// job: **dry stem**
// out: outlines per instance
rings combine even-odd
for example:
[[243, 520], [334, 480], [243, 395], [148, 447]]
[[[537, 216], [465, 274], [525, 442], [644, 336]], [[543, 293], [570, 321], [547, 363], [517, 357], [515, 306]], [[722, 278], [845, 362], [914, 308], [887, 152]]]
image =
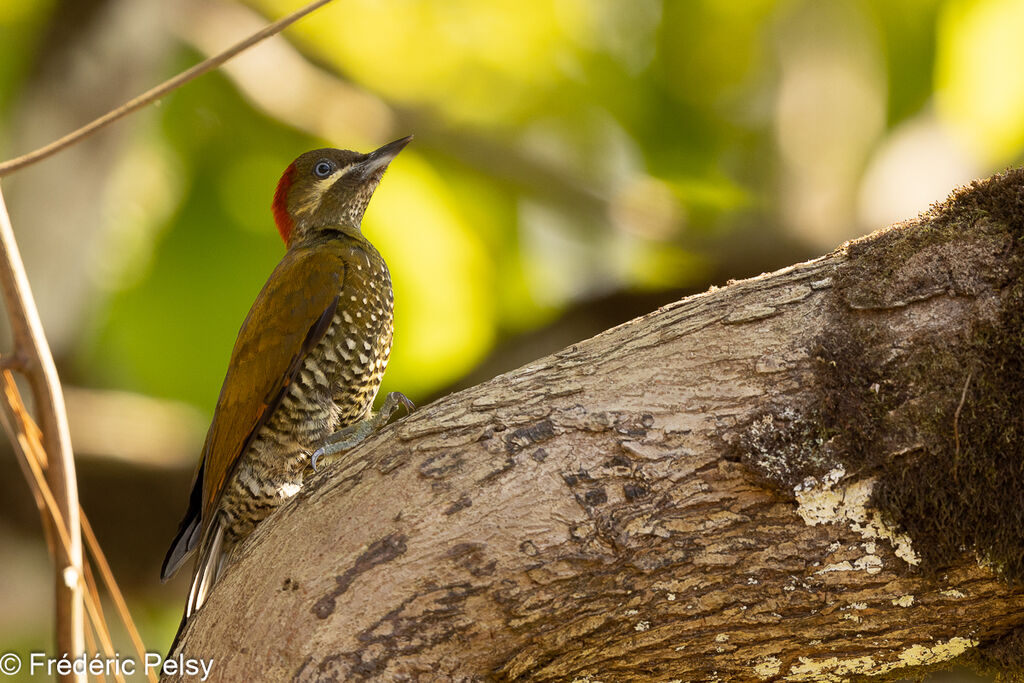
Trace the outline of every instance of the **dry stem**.
[[3, 198], [0, 191], [0, 282], [14, 341], [15, 356], [24, 360], [25, 373], [31, 388], [36, 409], [40, 417], [42, 435], [45, 446], [46, 483], [54, 499], [56, 515], [47, 520], [64, 542], [54, 546], [54, 558], [57, 570], [56, 592], [57, 653], [75, 656], [83, 651], [84, 645], [81, 585], [77, 580], [67, 580], [70, 574], [80, 576], [82, 572], [82, 553], [75, 469], [63, 397], [55, 367], [29, 285]]

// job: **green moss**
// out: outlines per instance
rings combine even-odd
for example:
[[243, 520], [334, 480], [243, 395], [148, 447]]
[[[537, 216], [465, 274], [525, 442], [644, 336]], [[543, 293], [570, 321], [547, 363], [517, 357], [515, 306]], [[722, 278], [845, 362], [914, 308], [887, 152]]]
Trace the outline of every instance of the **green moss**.
[[[1024, 583], [1024, 169], [1017, 169], [963, 189], [922, 216], [917, 225], [898, 226], [847, 245], [848, 259], [834, 276], [836, 297], [827, 331], [812, 344], [815, 379], [805, 409], [768, 412], [746, 427], [738, 441], [740, 458], [762, 477], [791, 493], [794, 482], [839, 465], [858, 478], [876, 477], [871, 504], [888, 524], [908, 534], [922, 560], [921, 570], [936, 573], [953, 564], [977, 558], [1012, 583]], [[1024, 637], [1009, 636], [978, 651], [1009, 680], [1018, 680], [1024, 663]], [[914, 302], [941, 296], [947, 314], [968, 316], [969, 323], [955, 335], [922, 321]]]
[[[883, 371], [899, 390], [895, 395], [899, 425], [888, 425], [873, 414], [879, 434], [913, 431], [919, 447], [898, 460], [870, 463], [882, 472], [871, 501], [889, 521], [904, 529], [914, 540], [926, 568], [937, 570], [962, 558], [965, 550], [972, 552], [1014, 582], [1024, 581], [1024, 411], [1020, 401], [1024, 394], [1024, 267], [1021, 240], [1024, 235], [1024, 171], [1019, 169], [965, 189], [924, 216], [931, 228], [900, 231], [921, 236], [903, 238], [916, 250], [924, 248], [923, 239], [969, 241], [970, 230], [985, 238], [1000, 237], [1010, 251], [991, 272], [978, 275], [1000, 292], [1000, 312], [993, 320], [976, 319], [966, 338], [943, 344], [928, 338], [913, 339], [912, 351]], [[898, 248], [889, 252], [884, 241], [858, 255], [858, 261], [873, 264], [906, 260], [912, 256]], [[865, 427], [851, 423], [852, 413], [833, 411], [834, 429], [864, 433]], [[867, 434], [866, 443], [841, 455], [862, 465], [872, 459], [867, 451], [876, 440]], [[866, 379], [858, 378], [851, 387], [869, 413]], [[938, 264], [952, 273], [972, 265], [945, 258]], [[847, 358], [846, 365], [862, 364], [879, 367], [869, 358]], [[838, 378], [825, 372], [823, 386], [835, 385]], [[858, 269], [876, 272], [886, 266], [862, 266]]]
[[922, 433], [927, 439], [923, 452], [886, 472], [875, 489], [873, 503], [910, 534], [926, 562], [937, 569], [956, 561], [967, 548], [1014, 582], [1024, 581], [1024, 411], [1020, 402], [1024, 392], [1024, 366], [1021, 343], [1024, 338], [1024, 301], [1022, 285], [1018, 281], [1004, 301], [1005, 307], [998, 324], [979, 324], [966, 346], [967, 356], [959, 373], [963, 380], [950, 386], [949, 377], [941, 374], [945, 367], [937, 364], [930, 376], [945, 391], [941, 402], [934, 405], [932, 413], [921, 416]]
[[[887, 522], [910, 534], [925, 571], [935, 572], [973, 555], [1012, 583], [1024, 582], [1024, 367], [1024, 172], [1018, 169], [966, 189], [923, 216], [924, 225], [886, 232], [851, 247], [851, 266], [837, 280], [837, 290], [850, 308], [837, 308], [834, 329], [820, 342], [818, 384], [825, 393], [821, 417], [823, 428], [837, 433], [835, 454], [849, 470], [869, 468], [878, 479], [871, 502]], [[916, 293], [934, 291], [945, 277], [946, 295], [975, 296], [985, 286], [996, 295], [995, 313], [987, 315], [975, 300], [970, 328], [956, 339], [927, 332], [909, 341], [895, 335], [886, 343], [886, 331], [873, 313], [857, 310], [857, 303], [880, 304], [912, 300]], [[984, 644], [972, 655], [981, 666], [999, 671], [1003, 681], [1024, 681], [1024, 638], [1015, 632], [992, 643]], [[914, 444], [913, 448], [893, 458], [888, 443]], [[913, 269], [902, 267], [916, 258]]]
[[[737, 442], [739, 458], [765, 479], [788, 491], [801, 480], [841, 464], [847, 473], [877, 477], [872, 503], [887, 522], [910, 535], [927, 571], [938, 571], [972, 553], [1014, 582], [1024, 582], [1024, 348], [1024, 249], [1024, 170], [1016, 170], [962, 190], [924, 215], [919, 224], [895, 227], [848, 245], [849, 257], [834, 277], [837, 298], [828, 331], [817, 338], [810, 352], [815, 360], [815, 394], [804, 411], [771, 410], [746, 427]], [[916, 301], [936, 296], [991, 296], [998, 293], [998, 313], [982, 315], [975, 299], [971, 327], [958, 336], [911, 323], [899, 324]]]

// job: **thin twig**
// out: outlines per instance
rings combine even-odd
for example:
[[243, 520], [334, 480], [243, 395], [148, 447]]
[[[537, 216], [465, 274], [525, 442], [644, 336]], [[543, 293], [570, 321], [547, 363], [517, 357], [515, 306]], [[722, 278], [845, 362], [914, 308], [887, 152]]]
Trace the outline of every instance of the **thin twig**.
[[[84, 566], [84, 589], [92, 598], [96, 603], [101, 605], [101, 599], [98, 588], [88, 562]], [[87, 658], [92, 656], [98, 652], [96, 640], [96, 629], [92, 628], [91, 622], [87, 622], [87, 626], [85, 629], [86, 650]], [[109, 627], [101, 610], [101, 617], [102, 629], [109, 633]]]
[[[81, 518], [84, 539], [87, 547], [99, 572], [101, 578], [114, 603], [122, 622], [127, 630], [140, 661], [145, 661], [146, 655], [146, 650], [140, 635], [128, 609], [125, 599], [117, 584], [105, 555], [83, 510]], [[146, 674], [151, 682], [156, 683], [157, 679], [155, 672], [149, 667]]]
[[[11, 441], [15, 455], [32, 492], [42, 518], [55, 518], [52, 510], [59, 515], [59, 511], [47, 484], [37, 458], [32, 454], [40, 443], [38, 436], [20, 428], [21, 420], [18, 413], [21, 403], [13, 377], [9, 371], [3, 371], [1, 377], [3, 383], [2, 392], [5, 399], [2, 403], [5, 410], [0, 411], [0, 420]], [[57, 551], [55, 545], [58, 541], [65, 547], [68, 543], [62, 524], [44, 524], [51, 556], [55, 557]]]
[[[95, 594], [91, 591], [85, 590], [85, 601], [86, 611], [97, 635], [99, 639], [102, 652], [109, 659], [115, 658], [117, 653], [114, 648], [109, 631], [106, 627], [105, 621], [102, 614], [102, 610], [98, 598], [98, 594]], [[122, 675], [117, 677], [120, 683], [125, 683]], [[82, 585], [86, 584], [83, 578]]]
[[[87, 626], [84, 630], [85, 643], [87, 653], [94, 653], [98, 651], [97, 647], [96, 638], [91, 628]], [[97, 675], [97, 683], [105, 683], [105, 678], [101, 675]]]
[[[67, 536], [67, 545], [57, 545], [54, 558], [56, 570], [56, 637], [57, 653], [75, 657], [84, 650], [82, 590], [78, 581], [67, 581], [69, 571], [79, 576], [82, 572], [82, 555], [76, 475], [63, 396], [52, 355], [48, 346], [3, 198], [0, 191], [0, 283], [14, 342], [15, 353], [27, 359], [28, 368], [25, 374], [30, 385], [42, 433], [46, 456], [46, 479], [62, 519], [53, 516], [52, 523], [64, 525], [59, 533]], [[70, 675], [64, 679], [71, 680], [79, 677]]]
[[[69, 557], [71, 544], [67, 526], [43, 470], [45, 455], [37, 430], [29, 426], [30, 419], [24, 406], [12, 375], [9, 371], [3, 371], [2, 375], [4, 399], [2, 403], [4, 410], [0, 411], [0, 420], [8, 434], [16, 455], [36, 498], [51, 547], [52, 556], [56, 562], [58, 557]], [[63, 569], [57, 564], [58, 600], [64, 590], [81, 597], [83, 593], [83, 572], [74, 570], [69, 566]], [[62, 633], [66, 635], [69, 628], [77, 628], [85, 644], [84, 624], [80, 609], [76, 621], [69, 624], [61, 619], [67, 619], [62, 611], [57, 609], [57, 633], [59, 644]], [[62, 680], [85, 680], [85, 675], [72, 673], [62, 676]], [[91, 602], [90, 596], [85, 596], [86, 602]]]
[[[0, 420], [10, 439], [18, 463], [29, 486], [41, 517], [45, 518], [47, 514], [47, 503], [32, 471], [27, 452], [33, 448], [33, 443], [38, 444], [41, 450], [41, 435], [35, 426], [35, 431], [20, 433], [15, 425], [19, 421], [10, 395], [12, 391], [17, 395], [17, 390], [13, 377], [8, 370], [4, 370], [0, 378], [3, 382], [1, 393], [6, 399], [2, 404], [6, 410], [0, 412]], [[56, 557], [56, 539], [53, 525], [43, 523], [44, 536], [50, 556]], [[19, 395], [16, 402], [21, 403]]]
[[[103, 613], [101, 601], [97, 584], [88, 563], [84, 567], [84, 584], [86, 592], [87, 605], [92, 604], [96, 606], [95, 610], [89, 610], [91, 617], [90, 624], [93, 629], [87, 628], [86, 633], [94, 632], [99, 638], [104, 655], [110, 658], [115, 656], [109, 626]], [[115, 679], [120, 683], [125, 683], [124, 677], [119, 671], [115, 671]], [[92, 657], [97, 651], [93, 644], [87, 656]]]
[[0, 164], [0, 177], [6, 175], [52, 155], [85, 137], [160, 98], [184, 84], [218, 67], [239, 53], [269, 37], [275, 35], [294, 22], [333, 0], [315, 0], [315, 1], [264, 28], [224, 51], [206, 60], [177, 75], [69, 134], [36, 150]]
[[23, 428], [27, 412], [22, 402], [13, 378], [9, 371], [3, 371], [3, 380], [4, 406], [14, 414], [14, 425], [10, 422], [9, 417], [5, 412], [3, 423], [21, 463], [27, 467], [30, 485], [43, 501], [43, 507], [52, 521], [63, 552], [68, 552], [72, 541], [66, 525], [64, 515], [46, 478], [42, 461], [39, 456], [42, 446], [30, 430]]
[[953, 425], [955, 444], [955, 462], [959, 462], [960, 448], [960, 441], [958, 425], [961, 412], [965, 402], [967, 392], [974, 372], [970, 371], [967, 376], [959, 403], [954, 415]]
[[[46, 455], [39, 437], [39, 431], [24, 405], [12, 375], [8, 370], [0, 373], [0, 393], [4, 410], [0, 411], [0, 421], [8, 432], [20, 462], [27, 471], [26, 476], [41, 508], [49, 515], [65, 552], [70, 542], [62, 516], [43, 473]], [[115, 655], [109, 628], [103, 614], [98, 590], [88, 563], [83, 565], [83, 571], [74, 577], [84, 594], [86, 612], [90, 618], [83, 635], [91, 653], [95, 652], [97, 636], [105, 656], [111, 657]], [[127, 611], [122, 594], [116, 585], [109, 567], [83, 511], [80, 510], [83, 528], [91, 551], [132, 639], [141, 660], [145, 659], [145, 652], [136, 628]], [[152, 671], [147, 671], [148, 678], [155, 683], [156, 677]], [[115, 673], [115, 678], [123, 683], [124, 677]]]

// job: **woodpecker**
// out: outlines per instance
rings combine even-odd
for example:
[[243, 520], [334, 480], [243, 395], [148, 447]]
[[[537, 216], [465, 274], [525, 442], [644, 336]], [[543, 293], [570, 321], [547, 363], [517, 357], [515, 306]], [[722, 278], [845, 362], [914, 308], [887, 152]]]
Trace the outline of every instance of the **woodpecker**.
[[238, 334], [199, 463], [186, 512], [162, 566], [161, 577], [166, 581], [198, 547], [198, 556], [182, 625], [203, 603], [231, 557], [232, 550], [272, 511], [298, 492], [310, 468], [316, 469], [318, 458], [350, 448], [387, 421], [400, 404], [412, 411], [412, 402], [399, 392], [390, 393], [378, 414], [371, 411], [389, 358], [393, 333], [393, 293], [388, 269], [381, 255], [361, 233], [362, 216], [389, 163], [411, 141], [412, 135], [392, 142], [368, 154], [336, 149], [319, 149], [302, 154], [285, 170], [276, 188], [272, 207], [276, 225], [288, 249], [257, 297]]

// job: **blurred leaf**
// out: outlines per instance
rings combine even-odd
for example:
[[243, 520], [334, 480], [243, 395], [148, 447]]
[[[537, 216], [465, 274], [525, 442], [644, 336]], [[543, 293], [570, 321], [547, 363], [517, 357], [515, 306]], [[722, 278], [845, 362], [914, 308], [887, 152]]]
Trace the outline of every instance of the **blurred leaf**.
[[940, 114], [950, 122], [962, 137], [977, 147], [988, 163], [1003, 164], [1017, 156], [1024, 142], [1024, 61], [1024, 3], [1017, 0], [947, 0], [939, 17], [936, 85]]
[[631, 270], [632, 280], [636, 288], [643, 290], [655, 290], [687, 287], [705, 280], [710, 269], [706, 260], [687, 251], [670, 245], [647, 242], [640, 242], [635, 245], [632, 257]]
[[[695, 283], [709, 271], [706, 261], [684, 246], [695, 236], [702, 240], [754, 220], [772, 230], [779, 159], [776, 45], [781, 15], [812, 16], [799, 30], [840, 14], [812, 12], [815, 3], [775, 0], [742, 3], [585, 0], [434, 3], [423, 0], [355, 0], [333, 4], [288, 32], [314, 59], [398, 106], [404, 121], [427, 120], [426, 133], [396, 161], [370, 207], [364, 227], [390, 263], [396, 291], [396, 339], [386, 387], [424, 395], [459, 377], [505, 335], [542, 326], [575, 300], [618, 289], [674, 288]], [[277, 176], [292, 158], [311, 147], [349, 145], [349, 140], [321, 140], [260, 114], [220, 75], [194, 82], [161, 104], [153, 134], [161, 140], [124, 164], [128, 178], [113, 183], [110, 237], [97, 263], [101, 287], [111, 296], [99, 309], [78, 364], [95, 382], [213, 405], [239, 324], [282, 251], [268, 208]], [[964, 122], [995, 113], [976, 111], [970, 100], [984, 86], [961, 56], [999, 38], [997, 23], [1013, 24], [1014, 4], [999, 0], [974, 3], [913, 0], [859, 6], [882, 42], [864, 44], [885, 53], [890, 122], [915, 113], [930, 96], [937, 15], [942, 10], [943, 75], [953, 110]], [[586, 187], [585, 200], [532, 195], [528, 185], [503, 176], [508, 164], [538, 164], [573, 187]], [[489, 165], [472, 166], [457, 152], [428, 138], [437, 129], [465, 147], [480, 139], [493, 146]], [[1004, 155], [1020, 147], [1018, 119], [1005, 116], [984, 135], [997, 136]], [[274, 17], [298, 6], [302, 0], [252, 0], [252, 4]], [[24, 18], [27, 5], [20, 0], [0, 11]]]
[[[573, 62], [575, 50], [566, 26], [577, 27], [588, 12], [588, 4], [580, 0], [553, 3], [548, 0], [497, 0], [482, 3], [471, 0], [450, 0], [445, 2], [353, 0], [328, 6], [317, 15], [317, 20], [300, 23], [293, 31], [323, 59], [357, 81], [386, 96], [407, 102], [418, 102], [444, 110], [446, 116], [463, 123], [492, 124], [520, 119], [539, 98], [561, 81], [561, 65]], [[256, 5], [276, 16], [301, 6], [300, 0], [259, 0]]]
[[942, 4], [941, 0], [903, 0], [897, 3], [886, 0], [872, 0], [872, 6], [879, 23], [885, 49], [884, 55], [888, 73], [888, 119], [891, 124], [897, 123], [917, 113], [926, 103], [932, 94], [935, 53], [935, 22]]
[[[3, 0], [0, 4], [0, 113], [6, 109], [9, 101], [15, 94], [33, 60], [33, 50], [37, 48], [40, 37], [40, 29], [44, 24], [54, 4], [54, 0]], [[4, 147], [9, 147], [9, 142], [0, 138], [0, 143]]]
[[379, 187], [364, 220], [363, 232], [379, 249], [389, 265], [395, 292], [395, 342], [388, 373], [388, 385], [416, 397], [455, 379], [471, 369], [494, 342], [496, 309], [492, 295], [494, 270], [481, 239], [460, 213], [458, 203], [439, 176], [412, 149], [408, 149], [396, 160]]

